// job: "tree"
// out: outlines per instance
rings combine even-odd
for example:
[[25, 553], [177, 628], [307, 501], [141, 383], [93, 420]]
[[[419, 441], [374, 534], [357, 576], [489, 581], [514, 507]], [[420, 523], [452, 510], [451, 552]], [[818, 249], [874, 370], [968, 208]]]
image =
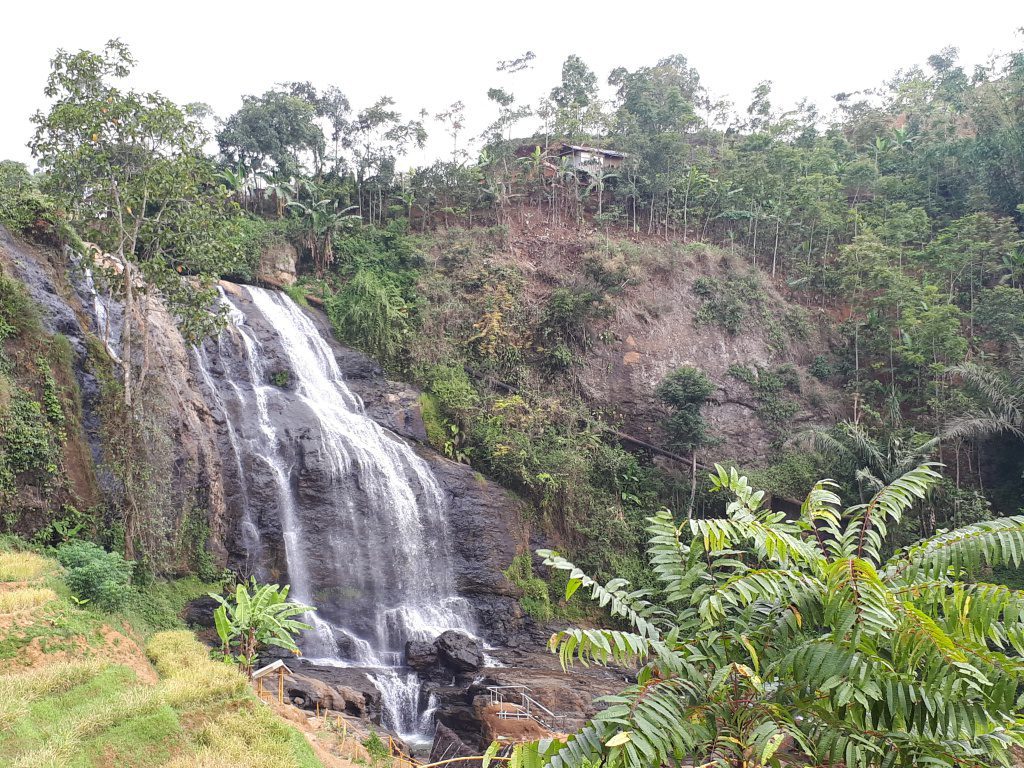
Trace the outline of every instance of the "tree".
[[268, 645], [299, 653], [294, 637], [301, 631], [312, 629], [311, 625], [293, 618], [317, 610], [311, 606], [287, 601], [289, 586], [280, 587], [276, 584], [258, 585], [254, 577], [248, 585], [238, 584], [234, 593], [227, 598], [215, 593], [210, 594], [220, 605], [214, 611], [214, 622], [220, 640], [223, 660], [237, 662], [251, 680], [254, 666], [260, 651]]
[[260, 96], [244, 95], [242, 107], [227, 119], [216, 137], [221, 152], [230, 163], [240, 162], [257, 172], [264, 171], [285, 179], [302, 174], [307, 165], [306, 157], [311, 158], [313, 171], [318, 173], [322, 166], [325, 149], [325, 137], [316, 122], [317, 112], [315, 106], [302, 97], [278, 90], [269, 90]]
[[933, 465], [921, 465], [876, 492], [868, 502], [842, 510], [832, 481], [820, 481], [809, 491], [796, 521], [762, 507], [766, 494], [754, 490], [743, 476], [718, 466], [711, 477], [713, 489], [731, 496], [724, 518], [677, 523], [666, 509], [649, 518], [649, 562], [662, 590], [657, 599], [617, 578], [602, 586], [555, 552], [540, 551], [547, 565], [568, 574], [567, 597], [582, 589], [629, 629], [568, 629], [552, 635], [550, 646], [566, 668], [576, 663], [639, 665], [637, 681], [617, 695], [603, 698], [606, 708], [574, 736], [519, 748], [518, 766], [536, 758], [556, 768], [601, 764], [610, 768], [679, 764], [741, 768], [802, 764], [873, 768], [931, 765], [970, 768], [1013, 765], [1009, 747], [1024, 744], [1023, 706], [1016, 696], [1024, 675], [1024, 596], [1005, 587], [973, 580], [980, 565], [1021, 564], [1024, 551], [1024, 516], [987, 521], [925, 540], [883, 561], [881, 552], [889, 527], [940, 478]]
[[661, 381], [655, 391], [658, 398], [673, 410], [665, 423], [665, 429], [668, 435], [670, 447], [687, 452], [694, 451], [706, 441], [707, 426], [701, 414], [701, 407], [714, 391], [714, 386], [703, 371], [691, 366], [683, 366], [672, 371]]
[[[147, 539], [140, 528], [145, 516], [131, 480], [144, 468], [145, 458], [137, 455], [134, 427], [147, 410], [136, 400], [152, 368], [147, 318], [152, 294], [164, 298], [186, 338], [194, 342], [219, 325], [219, 315], [208, 311], [216, 296], [212, 282], [231, 249], [220, 235], [238, 208], [227, 204], [215, 180], [213, 166], [201, 151], [208, 138], [192, 111], [182, 109], [159, 94], [120, 89], [115, 82], [128, 76], [135, 62], [127, 46], [114, 39], [99, 53], [57, 51], [44, 94], [53, 101], [48, 111], [34, 114], [36, 130], [29, 147], [46, 173], [46, 188], [57, 197], [82, 237], [114, 257], [106, 275], [117, 288], [125, 309], [119, 348], [124, 412], [117, 417], [125, 450], [114, 461], [124, 484], [126, 555], [133, 558], [137, 538]], [[156, 547], [154, 533], [146, 547]]]
[[551, 91], [550, 98], [557, 108], [555, 124], [555, 132], [571, 140], [577, 140], [591, 134], [601, 118], [597, 87], [597, 76], [578, 55], [570, 54], [562, 65], [562, 83]]

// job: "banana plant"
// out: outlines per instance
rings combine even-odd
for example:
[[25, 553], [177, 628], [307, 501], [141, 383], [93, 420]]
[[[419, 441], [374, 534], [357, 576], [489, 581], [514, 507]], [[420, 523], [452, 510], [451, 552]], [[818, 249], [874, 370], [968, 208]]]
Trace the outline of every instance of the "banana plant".
[[233, 594], [226, 598], [218, 594], [209, 594], [220, 604], [213, 614], [215, 625], [221, 644], [221, 655], [224, 662], [236, 662], [251, 680], [254, 666], [261, 650], [267, 646], [276, 646], [297, 654], [299, 650], [294, 638], [299, 632], [311, 629], [311, 625], [294, 618], [316, 610], [313, 606], [288, 601], [289, 586], [282, 587], [276, 584], [259, 585], [253, 577], [248, 584], [238, 584]]

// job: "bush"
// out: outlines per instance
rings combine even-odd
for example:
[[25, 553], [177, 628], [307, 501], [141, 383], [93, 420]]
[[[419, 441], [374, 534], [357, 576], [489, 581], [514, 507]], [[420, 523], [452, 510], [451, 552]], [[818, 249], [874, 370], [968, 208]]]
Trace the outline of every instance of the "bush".
[[339, 338], [352, 344], [375, 357], [384, 364], [395, 362], [402, 350], [402, 343], [408, 329], [408, 308], [398, 288], [385, 278], [368, 269], [359, 269], [354, 276], [338, 293], [327, 300], [325, 307], [335, 332]]
[[672, 447], [684, 451], [692, 451], [707, 441], [707, 425], [699, 409], [714, 391], [714, 385], [702, 370], [689, 366], [683, 366], [669, 373], [658, 386], [655, 391], [658, 398], [672, 408], [673, 412], [663, 424]]
[[75, 541], [58, 547], [57, 558], [66, 569], [65, 580], [75, 597], [83, 601], [89, 601], [104, 610], [113, 611], [123, 606], [131, 595], [131, 580], [132, 566], [119, 553], [107, 552], [91, 542]]
[[519, 600], [521, 606], [528, 615], [539, 621], [548, 621], [553, 617], [553, 612], [547, 585], [544, 580], [534, 576], [532, 566], [532, 558], [530, 553], [523, 553], [516, 556], [508, 568], [503, 572], [507, 579], [521, 589], [523, 593]]
[[832, 364], [828, 355], [820, 354], [815, 357], [810, 366], [809, 370], [812, 375], [819, 380], [824, 382], [831, 378], [836, 372]]
[[436, 365], [427, 370], [425, 377], [431, 392], [437, 399], [438, 403], [445, 412], [453, 416], [459, 417], [477, 406], [479, 402], [479, 397], [464, 368], [456, 365]]

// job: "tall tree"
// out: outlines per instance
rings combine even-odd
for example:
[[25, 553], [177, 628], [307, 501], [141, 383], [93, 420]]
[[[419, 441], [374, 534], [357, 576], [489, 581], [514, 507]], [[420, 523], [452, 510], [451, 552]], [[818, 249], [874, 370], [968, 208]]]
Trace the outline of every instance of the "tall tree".
[[[112, 39], [100, 53], [58, 51], [44, 92], [52, 101], [48, 111], [34, 114], [36, 130], [29, 147], [46, 173], [47, 188], [58, 197], [84, 238], [115, 257], [110, 270], [124, 305], [124, 319], [119, 340], [127, 436], [146, 407], [136, 399], [151, 369], [147, 314], [152, 293], [167, 300], [188, 339], [196, 340], [215, 326], [217, 319], [207, 311], [215, 296], [211, 281], [225, 252], [224, 238], [219, 237], [230, 210], [217, 195], [212, 166], [201, 150], [208, 138], [192, 115], [157, 93], [145, 93], [119, 88], [117, 82], [128, 76], [135, 62], [126, 44]], [[143, 511], [131, 494], [131, 483], [126, 481], [126, 551], [132, 557]], [[119, 462], [129, 478], [136, 458], [129, 449]]]
[[600, 120], [600, 105], [598, 99], [597, 76], [578, 55], [572, 54], [563, 63], [561, 84], [551, 91], [550, 98], [557, 108], [555, 124], [555, 132], [571, 140], [578, 140], [592, 135]]
[[318, 174], [322, 167], [325, 148], [325, 138], [322, 130], [316, 122], [317, 108], [305, 98], [280, 90], [270, 90], [259, 96], [244, 96], [242, 107], [227, 119], [216, 137], [221, 152], [230, 163], [241, 162], [254, 172], [265, 172], [283, 178], [302, 175], [310, 170]]

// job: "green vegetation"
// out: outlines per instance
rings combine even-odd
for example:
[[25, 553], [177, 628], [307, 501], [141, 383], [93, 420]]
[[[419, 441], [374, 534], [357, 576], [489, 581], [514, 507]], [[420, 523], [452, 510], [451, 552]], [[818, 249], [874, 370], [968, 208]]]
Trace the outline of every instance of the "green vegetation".
[[123, 607], [129, 597], [132, 566], [118, 553], [105, 551], [91, 542], [77, 541], [62, 545], [57, 551], [57, 559], [65, 569], [64, 578], [76, 599], [82, 602], [93, 602], [102, 609], [112, 611]]
[[800, 406], [785, 393], [800, 393], [799, 375], [790, 364], [771, 369], [732, 364], [727, 371], [730, 376], [748, 385], [751, 389], [757, 402], [756, 410], [759, 417], [778, 439], [790, 434], [792, 417], [798, 412]]
[[518, 600], [526, 613], [538, 621], [545, 622], [554, 617], [547, 583], [533, 574], [532, 557], [529, 552], [518, 554], [504, 572], [505, 577], [522, 590], [522, 595]]
[[868, 503], [842, 509], [832, 481], [816, 482], [794, 521], [763, 507], [764, 496], [734, 471], [716, 467], [712, 487], [730, 497], [724, 517], [678, 524], [666, 509], [648, 519], [650, 565], [662, 589], [656, 596], [634, 589], [621, 578], [602, 585], [554, 552], [540, 551], [547, 565], [568, 573], [567, 597], [582, 589], [629, 629], [569, 629], [552, 636], [551, 645], [565, 667], [577, 663], [642, 665], [637, 682], [605, 700], [606, 708], [570, 739], [525, 746], [519, 760], [542, 756], [560, 766], [635, 766], [676, 761], [720, 766], [842, 763], [847, 766], [948, 765], [1014, 765], [1011, 746], [1024, 743], [1018, 694], [1022, 629], [1020, 595], [1002, 586], [977, 582], [970, 576], [980, 566], [1019, 565], [1024, 541], [1024, 516], [995, 520], [944, 533], [884, 558], [882, 549], [888, 529], [931, 490], [940, 476], [928, 464], [913, 468], [873, 494]]
[[669, 447], [686, 452], [692, 452], [707, 441], [707, 426], [700, 409], [714, 391], [714, 386], [702, 370], [689, 366], [683, 366], [667, 374], [659, 384], [655, 391], [658, 398], [672, 409], [672, 413], [665, 422], [665, 430], [669, 438]]
[[[126, 613], [101, 613], [68, 599], [57, 562], [29, 551], [0, 549], [0, 618], [8, 628], [0, 639], [0, 687], [5, 695], [0, 703], [0, 751], [7, 766], [82, 766], [119, 765], [188, 768], [240, 765], [270, 768], [284, 764], [312, 768], [320, 765], [302, 734], [287, 725], [250, 693], [245, 678], [230, 666], [211, 660], [207, 649], [187, 630], [158, 631], [145, 642], [145, 655], [127, 622], [144, 635], [159, 628], [139, 624], [130, 604]], [[167, 600], [167, 590], [161, 585], [147, 595], [147, 601]], [[174, 586], [181, 596], [197, 596], [186, 587]], [[180, 602], [169, 615], [179, 625]]]
[[290, 586], [258, 585], [254, 577], [249, 584], [238, 584], [234, 592], [226, 598], [216, 593], [209, 594], [220, 604], [214, 612], [215, 626], [221, 642], [221, 651], [224, 661], [235, 661], [250, 679], [259, 652], [267, 646], [274, 646], [298, 653], [295, 637], [300, 631], [311, 629], [310, 625], [293, 618], [317, 609], [300, 603], [287, 601]]

